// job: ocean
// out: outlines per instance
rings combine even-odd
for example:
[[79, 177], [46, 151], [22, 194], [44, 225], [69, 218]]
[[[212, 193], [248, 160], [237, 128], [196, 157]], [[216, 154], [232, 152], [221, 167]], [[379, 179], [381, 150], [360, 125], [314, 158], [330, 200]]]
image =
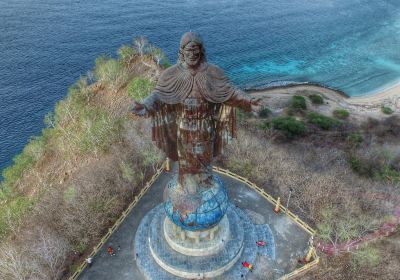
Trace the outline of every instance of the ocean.
[[115, 56], [118, 48], [123, 44], [130, 44], [135, 36], [144, 35], [153, 43], [162, 48], [172, 63], [176, 61], [179, 41], [182, 34], [189, 30], [200, 32], [205, 42], [208, 61], [222, 67], [233, 83], [242, 88], [265, 87], [279, 83], [302, 82], [314, 82], [338, 89], [352, 96], [365, 95], [400, 79], [400, 0], [231, 0], [188, 0], [184, 1], [170, 0], [159, 1], [147, 0], [80, 1], [76, 0], [0, 0], [0, 170], [9, 165], [14, 157], [33, 136], [38, 135], [44, 126], [43, 119], [46, 113], [53, 110], [55, 104], [66, 95], [68, 87], [93, 67], [95, 58], [103, 54]]

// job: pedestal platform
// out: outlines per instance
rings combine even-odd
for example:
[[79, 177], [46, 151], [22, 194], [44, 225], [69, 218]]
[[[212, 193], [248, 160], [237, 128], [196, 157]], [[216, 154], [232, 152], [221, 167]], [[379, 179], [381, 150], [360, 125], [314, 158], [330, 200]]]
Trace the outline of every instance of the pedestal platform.
[[[184, 238], [173, 227], [172, 223], [168, 221], [162, 203], [149, 212], [141, 221], [135, 237], [135, 252], [137, 265], [146, 279], [170, 280], [175, 279], [201, 279], [214, 278], [225, 279], [242, 279], [250, 271], [242, 266], [242, 262], [255, 263], [257, 254], [275, 258], [275, 246], [272, 232], [267, 224], [255, 225], [244, 211], [230, 204], [224, 217], [213, 234], [213, 239], [206, 235], [202, 239]], [[263, 247], [256, 247], [257, 240], [268, 240], [267, 245]]]
[[[219, 174], [225, 185], [232, 204], [229, 206], [239, 215], [244, 231], [243, 250], [239, 259], [228, 271], [219, 276], [213, 278], [213, 280], [229, 280], [233, 279], [248, 280], [263, 280], [268, 279], [277, 280], [295, 271], [298, 266], [298, 259], [302, 258], [307, 254], [309, 247], [309, 241], [311, 234], [287, 215], [283, 213], [278, 215], [273, 212], [274, 205], [267, 201], [264, 196], [241, 181], [223, 174]], [[104, 280], [183, 279], [162, 269], [155, 261], [150, 252], [149, 239], [149, 228], [153, 226], [152, 222], [155, 212], [149, 213], [163, 202], [163, 193], [165, 186], [171, 179], [171, 173], [163, 173], [159, 177], [126, 217], [124, 221], [107, 240], [95, 256], [92, 265], [84, 269], [78, 277], [79, 280]], [[268, 244], [264, 247], [255, 247], [254, 239], [261, 239]], [[251, 273], [240, 264], [245, 261], [255, 266]], [[115, 256], [110, 256], [106, 250], [110, 246], [121, 250], [114, 250]], [[247, 237], [250, 230], [256, 237]], [[214, 232], [216, 240], [218, 232]], [[187, 260], [195, 257], [187, 256]], [[141, 232], [142, 236], [134, 234]]]
[[222, 250], [226, 243], [225, 241], [230, 237], [230, 225], [226, 214], [218, 225], [208, 230], [190, 232], [192, 231], [187, 231], [175, 225], [168, 217], [164, 219], [164, 236], [169, 246], [176, 251], [182, 254], [190, 256], [206, 256], [215, 254]]

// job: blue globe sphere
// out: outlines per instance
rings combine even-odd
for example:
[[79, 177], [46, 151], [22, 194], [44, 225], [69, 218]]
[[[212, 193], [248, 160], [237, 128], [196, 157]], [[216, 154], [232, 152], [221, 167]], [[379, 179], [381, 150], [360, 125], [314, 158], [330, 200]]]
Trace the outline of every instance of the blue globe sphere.
[[[201, 189], [195, 196], [201, 201], [195, 210], [188, 213], [182, 214], [179, 209], [175, 209], [170, 197], [172, 196], [167, 196], [164, 206], [166, 214], [172, 221], [176, 225], [186, 230], [193, 231], [208, 229], [217, 225], [226, 213], [228, 206], [228, 196], [223, 181], [217, 175], [213, 174], [211, 187]], [[167, 185], [167, 191], [170, 195], [177, 191], [178, 191], [179, 185], [176, 178], [172, 178]]]

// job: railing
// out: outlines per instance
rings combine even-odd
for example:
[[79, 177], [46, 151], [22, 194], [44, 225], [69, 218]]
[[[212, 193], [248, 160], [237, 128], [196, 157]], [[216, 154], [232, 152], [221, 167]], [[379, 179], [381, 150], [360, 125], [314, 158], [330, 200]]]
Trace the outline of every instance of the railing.
[[[141, 190], [139, 193], [129, 205], [126, 210], [122, 212], [121, 216], [118, 219], [114, 224], [102, 238], [100, 242], [94, 247], [92, 253], [87, 257], [94, 257], [98, 252], [102, 246], [106, 243], [109, 238], [118, 228], [129, 214], [138, 202], [144, 195], [150, 187], [157, 179], [163, 171], [165, 166], [165, 162], [156, 172], [152, 177]], [[87, 262], [85, 260], [68, 280], [76, 280], [82, 272], [87, 266]]]
[[[231, 171], [217, 167], [213, 167], [214, 171], [224, 174], [242, 182], [246, 184], [250, 187], [255, 190], [266, 199], [273, 205], [276, 205], [277, 201], [277, 200], [267, 193], [261, 188], [247, 179], [236, 174], [231, 172]], [[307, 232], [311, 235], [314, 236], [315, 234], [315, 230], [313, 229], [303, 221], [300, 218], [285, 207], [281, 205], [279, 207], [282, 212], [284, 213], [292, 220]]]
[[286, 275], [282, 276], [279, 280], [282, 280], [293, 279], [307, 272], [316, 267], [319, 263], [320, 259], [315, 250], [314, 249], [313, 257], [313, 261], [310, 262]]
[[[261, 188], [247, 179], [232, 172], [231, 171], [214, 166], [213, 170], [219, 173], [223, 174], [240, 181], [244, 183], [256, 191], [261, 195], [274, 206], [277, 204], [277, 200], [267, 193]], [[318, 255], [316, 254], [316, 250], [314, 250], [312, 256], [312, 261], [306, 264], [300, 268], [295, 270], [292, 272], [281, 277], [280, 280], [292, 279], [304, 273], [317, 266], [320, 260]], [[300, 218], [285, 207], [279, 204], [280, 211], [284, 213], [293, 221], [313, 237], [315, 234], [315, 230], [313, 229], [303, 221]]]
[[[118, 228], [129, 214], [138, 202], [157, 179], [163, 171], [166, 164], [166, 161], [157, 171], [141, 190], [139, 194], [135, 197], [133, 201], [122, 214], [97, 245], [88, 257], [94, 257], [109, 238]], [[247, 179], [228, 170], [213, 166], [213, 170], [219, 173], [226, 175], [244, 183], [255, 190], [273, 205], [276, 205], [277, 200], [267, 193], [262, 189]], [[300, 268], [292, 272], [281, 277], [280, 280], [292, 279], [317, 266], [320, 260], [315, 249], [312, 255], [313, 260]], [[280, 205], [280, 210], [288, 216], [292, 220], [312, 236], [314, 237], [315, 231], [298, 217], [285, 207]], [[87, 267], [87, 263], [85, 260], [78, 268], [75, 272], [68, 280], [76, 280], [82, 272]]]

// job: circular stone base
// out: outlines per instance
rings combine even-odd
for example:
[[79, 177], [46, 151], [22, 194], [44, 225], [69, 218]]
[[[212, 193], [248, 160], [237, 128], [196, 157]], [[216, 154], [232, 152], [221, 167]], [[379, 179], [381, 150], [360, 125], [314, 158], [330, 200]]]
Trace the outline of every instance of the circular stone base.
[[164, 219], [164, 235], [169, 246], [179, 253], [191, 256], [206, 256], [215, 254], [224, 248], [225, 244], [224, 240], [228, 240], [229, 236], [229, 222], [227, 216], [225, 215], [219, 224], [215, 227], [209, 230], [194, 232], [188, 232], [178, 227], [167, 217]]
[[[216, 254], [208, 255], [205, 251], [201, 251], [201, 247], [202, 242], [195, 247], [191, 246], [187, 243], [181, 243], [180, 249], [194, 253], [200, 253], [200, 256], [189, 256], [181, 252], [178, 252], [171, 247], [165, 237], [164, 232], [164, 222], [167, 215], [155, 215], [153, 219], [152, 226], [149, 231], [150, 250], [153, 258], [160, 266], [170, 273], [183, 278], [195, 279], [212, 278], [219, 276], [232, 267], [236, 262], [240, 256], [243, 249], [244, 237], [244, 231], [240, 224], [240, 219], [237, 213], [231, 209], [227, 210], [227, 219], [231, 220], [228, 224], [226, 221], [224, 226], [230, 227], [228, 231], [228, 237], [221, 236], [217, 243], [210, 243], [206, 242], [205, 244], [218, 247], [222, 246], [225, 250], [219, 250], [214, 253]], [[184, 245], [189, 246], [184, 249]]]
[[[188, 279], [200, 279], [222, 277], [221, 279], [243, 280], [249, 271], [240, 264], [245, 261], [249, 263], [254, 264], [256, 260], [257, 254], [274, 257], [274, 244], [273, 237], [268, 225], [254, 225], [244, 211], [230, 204], [226, 213], [229, 229], [228, 238], [224, 239], [220, 237], [223, 244], [223, 248], [214, 254], [205, 256], [190, 256], [178, 252], [169, 245], [164, 234], [164, 224], [166, 216], [162, 204], [153, 209], [142, 219], [135, 236], [135, 247], [136, 263], [143, 274], [145, 279], [169, 280]], [[257, 240], [267, 240], [268, 248], [260, 248], [255, 245]]]

